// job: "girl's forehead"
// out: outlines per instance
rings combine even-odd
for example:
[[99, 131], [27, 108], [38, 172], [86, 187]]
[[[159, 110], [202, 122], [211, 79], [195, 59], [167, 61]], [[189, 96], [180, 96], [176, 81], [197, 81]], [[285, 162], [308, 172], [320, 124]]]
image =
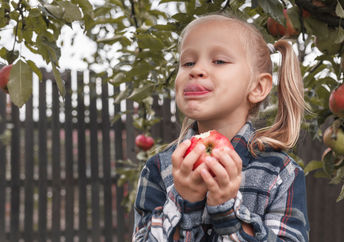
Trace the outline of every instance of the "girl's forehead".
[[210, 44], [214, 43], [227, 45], [230, 41], [231, 44], [236, 43], [240, 44], [243, 41], [242, 34], [247, 31], [243, 31], [244, 26], [229, 20], [208, 20], [204, 21], [193, 23], [184, 31], [180, 44], [180, 50], [182, 50], [185, 45], [191, 45], [197, 44], [194, 42], [207, 40], [208, 42], [205, 43]]

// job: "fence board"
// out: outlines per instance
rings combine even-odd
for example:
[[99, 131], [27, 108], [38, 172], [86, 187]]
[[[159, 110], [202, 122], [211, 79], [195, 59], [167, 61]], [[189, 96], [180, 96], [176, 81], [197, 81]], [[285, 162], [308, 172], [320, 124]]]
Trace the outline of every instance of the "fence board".
[[[6, 240], [5, 231], [5, 217], [6, 195], [6, 162], [6, 146], [0, 139], [0, 241], [4, 241]], [[6, 94], [2, 91], [0, 91], [0, 135], [5, 133], [6, 128]]]
[[39, 190], [38, 213], [38, 228], [40, 233], [39, 236], [39, 241], [44, 242], [48, 241], [47, 240], [47, 181], [47, 138], [47, 134], [46, 101], [46, 82], [44, 81], [39, 83], [39, 131], [39, 140], [38, 138], [39, 146], [39, 185], [38, 190]]
[[25, 189], [25, 210], [24, 208], [25, 213], [24, 226], [24, 236], [27, 242], [33, 240], [33, 222], [34, 200], [33, 196], [34, 190], [33, 179], [34, 155], [34, 140], [33, 117], [33, 98], [31, 97], [26, 104], [25, 119]]
[[101, 94], [102, 108], [102, 137], [103, 169], [104, 196], [104, 211], [103, 209], [104, 217], [104, 230], [105, 242], [112, 242], [112, 210], [113, 212], [112, 205], [112, 196], [111, 189], [112, 185], [111, 176], [111, 169], [110, 146], [110, 119], [109, 114], [108, 95], [108, 86], [107, 82], [102, 81], [102, 90]]
[[77, 78], [77, 93], [78, 91], [77, 100], [78, 104], [77, 109], [78, 134], [78, 190], [79, 188], [78, 194], [79, 222], [78, 231], [79, 229], [79, 237], [80, 241], [87, 241], [87, 198], [86, 193], [87, 195], [86, 186], [86, 158], [85, 125], [85, 115], [84, 92], [84, 81], [82, 73], [78, 73]]
[[66, 241], [74, 241], [74, 201], [75, 201], [74, 197], [75, 185], [73, 175], [74, 177], [74, 170], [73, 163], [74, 165], [73, 148], [72, 110], [71, 97], [72, 96], [71, 79], [70, 73], [69, 71], [67, 76], [66, 74], [66, 80], [65, 87], [66, 91], [65, 102], [64, 101], [65, 107], [64, 113], [65, 119], [65, 179], [66, 182], [64, 186], [66, 192], [65, 201], [65, 232], [66, 230], [65, 237]]
[[[116, 183], [116, 188], [115, 192], [116, 198], [116, 222], [117, 240], [118, 242], [125, 241], [124, 237], [126, 229], [125, 228], [125, 222], [123, 218], [125, 217], [125, 208], [122, 206], [123, 194], [124, 191], [123, 186], [118, 186]], [[123, 126], [121, 119], [119, 119], [115, 122], [114, 126], [115, 134], [115, 140], [114, 145], [116, 164], [116, 168], [120, 167], [120, 164], [116, 161], [120, 160], [123, 160], [124, 156], [123, 147], [123, 138], [122, 134]], [[115, 104], [115, 114], [120, 112], [120, 104]], [[115, 94], [119, 94], [119, 88], [115, 88]]]
[[19, 240], [19, 214], [20, 192], [19, 182], [20, 166], [19, 162], [20, 156], [19, 158], [20, 152], [20, 139], [19, 137], [20, 133], [20, 129], [16, 128], [19, 123], [19, 109], [13, 103], [11, 108], [12, 114], [12, 119], [14, 127], [12, 128], [11, 143], [11, 159], [10, 157], [11, 163], [11, 205], [10, 228], [10, 241], [15, 242]]
[[60, 242], [60, 235], [61, 227], [60, 229], [61, 211], [61, 176], [60, 178], [61, 171], [61, 167], [60, 169], [61, 161], [60, 134], [59, 110], [60, 106], [58, 89], [56, 83], [53, 83], [52, 98], [53, 98], [52, 103], [52, 177], [53, 181], [52, 194], [52, 239], [53, 242]]
[[97, 121], [98, 117], [96, 103], [97, 105], [96, 80], [95, 78], [90, 78], [89, 88], [90, 90], [90, 123], [91, 127], [90, 134], [90, 145], [91, 145], [90, 149], [91, 153], [90, 152], [91, 162], [91, 195], [92, 217], [92, 238], [93, 242], [100, 242], [100, 226], [99, 222], [100, 218], [99, 191], [100, 193], [99, 184], [99, 169], [98, 146], [98, 136]]

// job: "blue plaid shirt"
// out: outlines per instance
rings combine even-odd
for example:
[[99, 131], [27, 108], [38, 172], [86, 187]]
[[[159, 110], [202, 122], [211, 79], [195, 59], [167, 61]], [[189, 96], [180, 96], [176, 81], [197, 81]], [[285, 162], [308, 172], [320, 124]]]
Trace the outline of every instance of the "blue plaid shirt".
[[[247, 144], [254, 133], [251, 123], [247, 122], [231, 141], [236, 151], [240, 156], [243, 162], [242, 181], [237, 197], [217, 206], [208, 206], [205, 201], [191, 203], [183, 199], [175, 189], [173, 182], [171, 156], [176, 146], [174, 146], [150, 158], [143, 169], [141, 175], [135, 203], [135, 226], [133, 236], [133, 241], [173, 241], [173, 235], [179, 225], [179, 241], [308, 241], [309, 224], [307, 216], [305, 179], [303, 170], [284, 152], [268, 149], [264, 152], [258, 152], [255, 157], [249, 152]], [[254, 237], [245, 233], [241, 225], [243, 221], [252, 225], [254, 232]], [[185, 138], [189, 138], [197, 132], [191, 128]]]

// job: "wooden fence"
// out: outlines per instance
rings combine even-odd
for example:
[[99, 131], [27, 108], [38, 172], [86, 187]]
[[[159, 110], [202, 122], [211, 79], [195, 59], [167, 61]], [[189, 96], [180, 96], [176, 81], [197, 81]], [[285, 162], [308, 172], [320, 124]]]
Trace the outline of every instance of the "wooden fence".
[[[19, 109], [10, 103], [9, 97], [0, 91], [0, 132], [2, 142], [0, 142], [0, 241], [53, 241], [91, 241], [95, 242], [104, 241], [130, 241], [133, 219], [125, 210], [122, 204], [124, 194], [128, 192], [128, 186], [118, 187], [116, 183], [116, 161], [128, 158], [135, 160], [134, 139], [136, 132], [132, 125], [132, 114], [112, 122], [114, 115], [121, 110], [133, 107], [133, 103], [127, 100], [119, 104], [114, 104], [111, 97], [119, 91], [101, 80], [84, 73], [66, 71], [63, 75], [67, 92], [64, 101], [59, 96], [51, 74], [44, 71], [44, 82], [34, 81], [34, 95], [23, 108]], [[344, 202], [336, 203], [335, 199], [339, 192], [340, 187], [328, 184], [327, 180], [316, 179], [307, 175], [308, 209], [311, 227], [310, 241], [344, 241]], [[160, 123], [156, 125], [152, 131], [153, 136], [162, 138], [163, 142], [169, 142], [177, 136], [178, 130], [176, 123], [172, 122], [171, 103], [166, 100], [162, 103], [155, 99], [154, 107], [159, 116], [163, 117]], [[306, 135], [301, 135], [298, 153], [306, 162], [315, 159], [319, 159], [324, 148], [320, 142], [314, 141]]]
[[[122, 109], [134, 105], [129, 101], [115, 105], [110, 97], [119, 91], [101, 80], [85, 74], [67, 71], [63, 76], [67, 93], [64, 100], [59, 97], [56, 85], [51, 74], [43, 71], [44, 82], [34, 81], [34, 96], [20, 109], [10, 103], [9, 97], [0, 91], [0, 133], [3, 137], [0, 146], [0, 241], [94, 241], [130, 241], [133, 221], [132, 214], [128, 214], [121, 203], [124, 195], [128, 189], [116, 186], [116, 160], [135, 159], [136, 155], [134, 143], [135, 131], [132, 125], [132, 116], [128, 115], [112, 123], [115, 114]], [[175, 135], [172, 122], [168, 125], [158, 124], [152, 131], [166, 142]], [[164, 116], [164, 122], [171, 119], [170, 108], [163, 104], [159, 105], [155, 99], [156, 110]], [[6, 138], [10, 134], [10, 143], [6, 144]]]

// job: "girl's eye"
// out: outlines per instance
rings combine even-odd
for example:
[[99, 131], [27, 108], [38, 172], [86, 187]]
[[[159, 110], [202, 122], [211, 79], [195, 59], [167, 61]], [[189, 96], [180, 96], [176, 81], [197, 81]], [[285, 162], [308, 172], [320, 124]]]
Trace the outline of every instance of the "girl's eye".
[[212, 62], [215, 64], [223, 64], [228, 63], [222, 60], [216, 60]]
[[194, 65], [194, 62], [187, 62], [182, 65], [185, 67], [190, 67]]

